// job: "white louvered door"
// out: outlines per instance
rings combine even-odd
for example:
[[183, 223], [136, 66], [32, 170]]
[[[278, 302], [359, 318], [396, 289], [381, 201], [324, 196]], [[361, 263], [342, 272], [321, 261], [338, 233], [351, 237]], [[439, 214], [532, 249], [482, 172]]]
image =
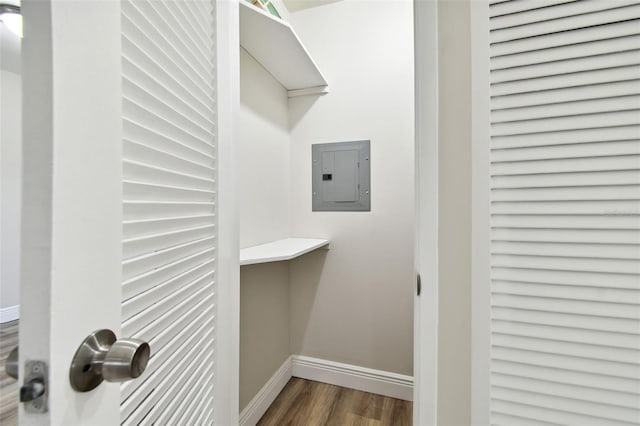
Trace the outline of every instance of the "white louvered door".
[[[239, 94], [238, 0], [152, 0], [84, 1], [24, 0], [25, 36], [23, 46], [24, 170], [22, 218], [20, 352], [21, 380], [27, 360], [44, 362], [46, 397], [32, 402], [33, 413], [24, 403], [18, 406], [21, 426], [92, 426], [135, 425], [180, 426], [229, 425], [238, 424], [238, 234], [233, 185], [235, 165], [233, 139]], [[87, 392], [76, 391], [70, 384], [70, 366], [80, 345], [94, 330], [111, 329], [118, 338], [139, 337], [151, 345], [151, 359], [144, 374], [122, 384], [105, 382]], [[87, 374], [96, 374], [102, 370], [85, 364]]]
[[214, 1], [171, 1], [123, 0], [122, 4], [123, 144], [123, 253], [122, 334], [143, 339], [151, 343], [152, 355], [148, 367], [141, 379], [125, 383], [121, 388], [121, 420], [123, 425], [207, 425], [213, 422], [214, 392], [216, 285], [216, 116], [214, 22]]
[[490, 137], [486, 138], [490, 152], [490, 397], [491, 425], [561, 424], [566, 425], [640, 425], [640, 0], [589, 0], [579, 1], [547, 0], [496, 0], [488, 5], [489, 23]]

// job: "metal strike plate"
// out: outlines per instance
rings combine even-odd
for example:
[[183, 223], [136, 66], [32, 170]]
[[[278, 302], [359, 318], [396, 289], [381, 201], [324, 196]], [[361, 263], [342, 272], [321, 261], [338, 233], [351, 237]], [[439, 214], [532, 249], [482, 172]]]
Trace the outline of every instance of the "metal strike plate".
[[39, 414], [48, 412], [48, 368], [46, 363], [42, 361], [27, 361], [25, 364], [25, 377], [22, 386], [20, 390], [21, 400], [24, 404], [24, 408], [27, 413], [32, 413]]

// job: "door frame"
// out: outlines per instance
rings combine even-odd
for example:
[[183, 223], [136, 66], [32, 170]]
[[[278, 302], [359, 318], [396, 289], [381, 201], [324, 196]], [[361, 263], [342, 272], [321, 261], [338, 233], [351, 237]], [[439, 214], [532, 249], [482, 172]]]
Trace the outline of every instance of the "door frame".
[[239, 13], [239, 0], [216, 0], [216, 41], [218, 140], [218, 218], [217, 303], [217, 325], [216, 363], [225, 368], [216, 368], [216, 385], [214, 415], [214, 425], [232, 425], [239, 424], [239, 323], [240, 301], [239, 230], [239, 211], [236, 193], [238, 162], [236, 138], [238, 126], [238, 115], [240, 107], [240, 64]]
[[438, 287], [439, 283], [438, 266], [438, 131], [439, 92], [438, 85], [438, 0], [414, 0], [415, 122], [415, 192], [416, 212], [415, 269], [421, 278], [421, 296], [414, 296], [414, 375], [413, 422], [417, 425], [437, 425], [438, 373]]
[[490, 83], [489, 20], [489, 2], [471, 0], [470, 5], [471, 45], [472, 128], [472, 198], [471, 202], [472, 212], [472, 263], [471, 276], [472, 296], [471, 303], [472, 337], [471, 348], [471, 425], [490, 425], [490, 235]]

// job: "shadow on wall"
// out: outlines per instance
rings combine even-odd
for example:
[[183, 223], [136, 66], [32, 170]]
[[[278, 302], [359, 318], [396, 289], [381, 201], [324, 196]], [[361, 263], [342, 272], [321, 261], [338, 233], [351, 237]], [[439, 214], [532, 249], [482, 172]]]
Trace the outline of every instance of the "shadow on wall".
[[[328, 252], [329, 251], [320, 249], [312, 252], [291, 261], [290, 266], [289, 276], [305, 277], [303, 280], [297, 280], [296, 283], [291, 285], [290, 292], [290, 301], [291, 319], [290, 323], [291, 331], [291, 336], [306, 336], [310, 318], [312, 317], [317, 294], [322, 273]], [[290, 351], [294, 354], [299, 354], [301, 348], [292, 346]], [[301, 339], [294, 339], [304, 342], [304, 337]], [[292, 344], [294, 340], [292, 337]]]
[[[297, 123], [301, 117], [305, 115], [318, 98], [318, 96], [304, 96], [293, 99], [288, 98], [287, 90], [267, 71], [252, 57], [243, 49], [241, 49], [240, 68], [240, 102], [242, 107], [250, 110], [262, 119], [288, 132], [291, 126]], [[287, 105], [290, 101], [289, 107], [295, 105], [294, 113], [287, 115]]]
[[253, 265], [247, 265], [240, 268], [240, 409], [244, 408], [273, 374], [290, 355], [289, 318], [289, 262], [270, 262]]
[[310, 95], [308, 96], [302, 96], [289, 99], [289, 122], [290, 128], [292, 131], [298, 123], [306, 114], [318, 100], [321, 97], [327, 95]]

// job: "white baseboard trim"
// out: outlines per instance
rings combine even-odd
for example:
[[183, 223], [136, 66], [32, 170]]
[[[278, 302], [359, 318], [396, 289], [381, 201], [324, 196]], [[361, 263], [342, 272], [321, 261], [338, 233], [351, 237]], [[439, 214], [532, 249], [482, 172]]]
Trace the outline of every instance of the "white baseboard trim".
[[4, 323], [14, 321], [18, 319], [19, 319], [19, 311], [20, 306], [18, 305], [13, 305], [15, 306], [11, 306], [4, 308], [0, 308], [0, 323]]
[[242, 411], [240, 414], [240, 426], [255, 426], [285, 386], [292, 376], [292, 362], [290, 356], [279, 368]]
[[242, 411], [240, 415], [240, 426], [255, 426], [285, 386], [292, 376], [363, 391], [409, 401], [413, 400], [413, 377], [389, 372], [299, 355], [292, 355], [285, 361]]
[[413, 401], [413, 377], [385, 371], [378, 370], [299, 355], [292, 355], [292, 376], [354, 389], [404, 400]]

